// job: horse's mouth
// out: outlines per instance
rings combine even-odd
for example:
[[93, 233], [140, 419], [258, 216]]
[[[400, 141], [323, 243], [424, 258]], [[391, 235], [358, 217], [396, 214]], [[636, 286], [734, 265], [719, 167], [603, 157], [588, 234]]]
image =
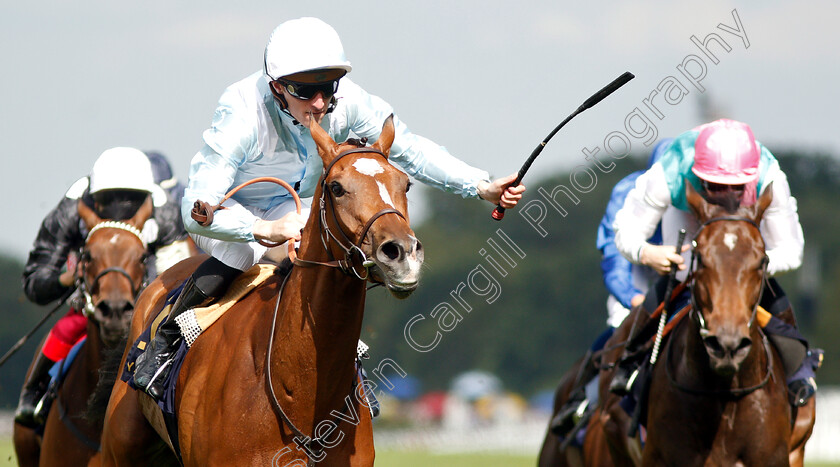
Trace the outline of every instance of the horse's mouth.
[[418, 286], [420, 281], [415, 281], [408, 283], [403, 283], [392, 281], [386, 281], [385, 285], [394, 297], [400, 299], [404, 299], [411, 295]]

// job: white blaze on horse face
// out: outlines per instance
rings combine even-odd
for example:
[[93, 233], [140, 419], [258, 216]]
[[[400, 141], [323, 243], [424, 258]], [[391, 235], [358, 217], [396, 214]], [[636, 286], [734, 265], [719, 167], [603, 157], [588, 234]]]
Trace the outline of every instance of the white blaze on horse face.
[[359, 173], [373, 177], [377, 174], [384, 172], [384, 168], [381, 166], [380, 162], [374, 159], [368, 158], [361, 158], [354, 162], [353, 166]]
[[736, 234], [730, 233], [725, 233], [723, 241], [724, 243], [729, 249], [731, 251], [733, 250], [737, 242], [738, 238]]
[[389, 205], [393, 208], [396, 209], [395, 205], [394, 205], [385, 185], [381, 182], [377, 181], [376, 183], [379, 188], [379, 193], [384, 202]]
[[116, 244], [118, 239], [118, 235], [115, 234], [111, 237], [110, 242], [112, 244]]
[[[379, 161], [371, 158], [360, 158], [353, 163], [353, 166], [359, 173], [373, 177], [377, 174], [384, 173], [384, 169]], [[384, 202], [394, 208], [396, 208], [385, 186], [382, 182], [376, 181], [380, 196]]]

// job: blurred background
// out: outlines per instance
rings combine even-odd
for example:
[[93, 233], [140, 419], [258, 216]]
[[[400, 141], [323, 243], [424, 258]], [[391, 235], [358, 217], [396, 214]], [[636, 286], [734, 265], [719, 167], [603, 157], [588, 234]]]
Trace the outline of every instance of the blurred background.
[[[565, 215], [551, 209], [538, 227], [514, 211], [501, 224], [491, 221], [489, 204], [454, 197], [417, 185], [410, 193], [412, 222], [427, 251], [422, 288], [403, 302], [378, 289], [370, 291], [362, 337], [372, 348], [367, 370], [381, 369], [377, 393], [384, 409], [376, 428], [380, 465], [410, 465], [403, 452], [433, 452], [444, 456], [465, 451], [493, 451], [493, 460], [472, 458], [476, 465], [532, 465], [543, 437], [553, 390], [563, 373], [606, 325], [605, 297], [594, 236], [613, 184], [641, 166], [656, 141], [722, 116], [750, 123], [757, 138], [779, 157], [798, 203], [807, 246], [804, 267], [779, 279], [793, 300], [803, 333], [827, 354], [819, 374], [821, 410], [809, 450], [809, 462], [839, 462], [840, 413], [829, 413], [840, 378], [840, 343], [835, 337], [840, 321], [837, 200], [840, 194], [840, 137], [837, 120], [840, 33], [834, 25], [840, 6], [837, 2], [643, 2], [460, 1], [388, 2], [291, 2], [152, 1], [134, 5], [100, 1], [70, 4], [51, 0], [34, 4], [23, 2], [3, 5], [0, 20], [3, 169], [0, 190], [6, 222], [0, 234], [0, 351], [5, 351], [47, 311], [27, 303], [20, 289], [21, 268], [43, 217], [53, 208], [73, 181], [86, 174], [101, 151], [114, 146], [132, 146], [165, 154], [183, 181], [223, 88], [261, 68], [264, 44], [277, 23], [301, 16], [319, 16], [337, 29], [354, 69], [350, 77], [368, 91], [387, 100], [413, 131], [446, 146], [456, 156], [497, 176], [514, 172], [546, 134], [593, 93], [626, 70], [637, 77], [606, 100], [576, 118], [551, 141], [526, 177], [527, 200], [538, 199], [537, 187], [577, 186], [578, 203], [565, 202]], [[0, 369], [0, 408], [13, 409], [33, 348], [31, 343]], [[608, 171], [595, 169], [584, 158], [584, 147], [616, 165]], [[580, 178], [581, 165], [589, 165], [595, 180]], [[515, 264], [507, 262], [488, 240], [500, 246]], [[713, 32], [722, 40], [698, 47]], [[503, 266], [495, 270], [489, 255]]]

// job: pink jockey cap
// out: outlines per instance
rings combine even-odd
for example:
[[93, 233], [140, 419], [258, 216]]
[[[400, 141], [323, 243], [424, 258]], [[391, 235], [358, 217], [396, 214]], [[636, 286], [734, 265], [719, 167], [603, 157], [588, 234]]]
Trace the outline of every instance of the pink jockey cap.
[[695, 142], [695, 154], [692, 172], [700, 178], [709, 182], [721, 184], [736, 185], [747, 184], [758, 179], [759, 173], [760, 152], [751, 129], [747, 124], [729, 119], [721, 119], [698, 127], [699, 133]]

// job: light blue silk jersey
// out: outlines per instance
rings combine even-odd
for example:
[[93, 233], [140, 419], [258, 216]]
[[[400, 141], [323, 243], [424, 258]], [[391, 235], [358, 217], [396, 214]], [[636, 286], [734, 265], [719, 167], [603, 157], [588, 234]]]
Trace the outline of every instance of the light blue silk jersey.
[[[280, 178], [296, 188], [300, 197], [312, 197], [323, 170], [323, 164], [308, 128], [295, 124], [290, 116], [281, 111], [271, 92], [263, 72], [259, 71], [227, 88], [220, 99], [210, 128], [203, 132], [204, 146], [194, 157], [191, 163], [188, 186], [185, 191], [182, 203], [182, 213], [188, 232], [228, 241], [254, 242], [252, 228], [259, 216], [225, 210], [216, 211], [212, 226], [202, 228], [189, 216], [195, 200], [201, 200], [216, 205], [228, 191], [246, 181], [265, 176]], [[470, 166], [449, 154], [446, 149], [423, 137], [414, 134], [395, 116], [394, 121], [396, 133], [389, 158], [417, 180], [440, 189], [467, 197], [477, 197], [477, 184], [489, 178], [489, 173]], [[340, 81], [335, 110], [323, 118], [321, 125], [335, 141], [341, 142], [351, 137], [366, 137], [372, 142], [378, 138], [385, 120], [394, 110], [382, 98], [369, 94], [346, 77]], [[272, 183], [257, 183], [242, 189], [232, 197], [245, 207], [267, 210], [292, 199], [284, 189]]]

